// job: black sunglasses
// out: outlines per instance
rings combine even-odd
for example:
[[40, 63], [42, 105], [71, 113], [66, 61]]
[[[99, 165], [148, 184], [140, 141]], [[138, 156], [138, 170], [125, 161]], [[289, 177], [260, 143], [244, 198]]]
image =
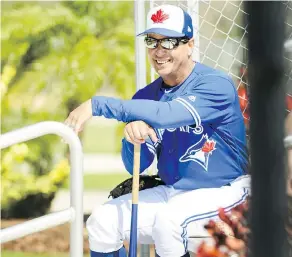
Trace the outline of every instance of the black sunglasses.
[[144, 40], [146, 47], [150, 49], [155, 49], [156, 47], [157, 49], [159, 42], [162, 48], [170, 50], [175, 48], [179, 46], [181, 44], [185, 44], [189, 42], [189, 39], [184, 37], [182, 38], [169, 38], [157, 39], [150, 37], [146, 36]]

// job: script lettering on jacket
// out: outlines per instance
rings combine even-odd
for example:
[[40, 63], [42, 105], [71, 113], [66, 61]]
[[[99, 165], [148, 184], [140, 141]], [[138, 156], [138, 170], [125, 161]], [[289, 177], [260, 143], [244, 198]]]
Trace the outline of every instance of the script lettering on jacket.
[[161, 136], [162, 136], [165, 131], [171, 132], [175, 132], [178, 129], [179, 129], [180, 132], [188, 133], [192, 133], [198, 135], [203, 133], [203, 128], [201, 125], [196, 127], [186, 126], [182, 126], [178, 128], [171, 128], [165, 129], [158, 129], [159, 132]]

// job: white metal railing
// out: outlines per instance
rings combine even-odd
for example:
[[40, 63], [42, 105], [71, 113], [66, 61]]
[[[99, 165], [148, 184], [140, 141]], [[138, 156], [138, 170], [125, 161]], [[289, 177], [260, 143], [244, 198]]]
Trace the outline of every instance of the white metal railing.
[[59, 122], [49, 121], [45, 121], [9, 132], [2, 135], [0, 135], [0, 149], [8, 147], [14, 144], [26, 141], [49, 134], [55, 134], [60, 136], [69, 144], [70, 154], [70, 164], [71, 168], [70, 177], [70, 208], [66, 209], [62, 211], [53, 213], [10, 227], [1, 230], [0, 235], [0, 240], [1, 244], [24, 236], [50, 228], [67, 222], [71, 222], [70, 233], [70, 257], [79, 257], [83, 256], [83, 155], [81, 142], [76, 134], [70, 128]]

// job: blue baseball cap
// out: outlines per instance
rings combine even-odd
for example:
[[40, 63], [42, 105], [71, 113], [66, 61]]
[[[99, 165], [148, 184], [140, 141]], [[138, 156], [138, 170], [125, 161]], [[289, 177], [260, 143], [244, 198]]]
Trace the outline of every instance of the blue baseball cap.
[[168, 37], [182, 37], [193, 38], [193, 30], [192, 19], [190, 15], [181, 8], [177, 6], [171, 5], [162, 5], [157, 7], [153, 8], [148, 12], [147, 19], [147, 29], [143, 32], [137, 35], [138, 36], [146, 35], [152, 33], [153, 33]]

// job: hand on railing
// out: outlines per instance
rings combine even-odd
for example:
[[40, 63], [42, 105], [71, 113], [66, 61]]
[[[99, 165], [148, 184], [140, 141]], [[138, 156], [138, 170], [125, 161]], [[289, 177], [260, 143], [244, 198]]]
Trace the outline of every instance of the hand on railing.
[[89, 100], [83, 103], [71, 112], [68, 117], [65, 121], [65, 124], [73, 129], [75, 132], [77, 134], [83, 130], [85, 124], [92, 116], [92, 103], [90, 98]]

